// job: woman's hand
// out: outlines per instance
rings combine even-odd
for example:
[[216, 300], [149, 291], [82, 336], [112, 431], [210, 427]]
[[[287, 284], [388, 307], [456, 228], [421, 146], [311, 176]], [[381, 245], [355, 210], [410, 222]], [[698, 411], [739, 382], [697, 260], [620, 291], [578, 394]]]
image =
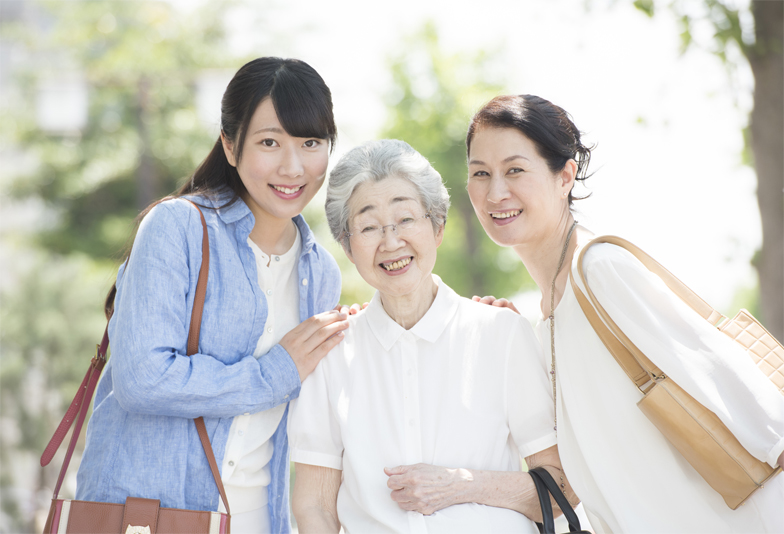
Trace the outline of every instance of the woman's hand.
[[350, 307], [345, 305], [338, 304], [334, 309], [335, 310], [350, 315], [354, 315], [365, 309], [370, 304], [366, 302], [361, 305], [357, 303], [352, 304]]
[[493, 296], [484, 296], [486, 297], [473, 296], [472, 299], [473, 301], [493, 306], [500, 307], [508, 308], [520, 315], [520, 312], [516, 308], [512, 302], [504, 298], [497, 299]]
[[300, 377], [300, 381], [304, 381], [307, 376], [312, 372], [323, 357], [342, 340], [344, 336], [343, 331], [348, 327], [347, 314], [336, 310], [332, 310], [315, 315], [304, 321], [290, 331], [278, 342], [290, 355], [296, 366]]
[[469, 486], [474, 476], [468, 469], [453, 469], [421, 463], [384, 469], [389, 478], [387, 482], [388, 487], [393, 490], [391, 496], [401, 509], [408, 511], [414, 511], [427, 515], [452, 505], [471, 501], [466, 499]]

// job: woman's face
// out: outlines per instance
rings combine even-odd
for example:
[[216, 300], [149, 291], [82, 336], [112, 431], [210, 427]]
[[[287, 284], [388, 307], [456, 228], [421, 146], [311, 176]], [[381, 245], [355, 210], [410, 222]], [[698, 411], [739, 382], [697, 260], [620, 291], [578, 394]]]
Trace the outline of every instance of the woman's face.
[[292, 137], [281, 126], [270, 98], [265, 98], [258, 106], [249, 123], [240, 161], [238, 166], [231, 145], [227, 140], [223, 140], [225, 153], [230, 163], [237, 168], [238, 173], [248, 193], [244, 199], [257, 219], [261, 216], [270, 216], [276, 219], [289, 219], [301, 213], [304, 208], [323, 184], [328, 162], [328, 143], [326, 139]]
[[476, 213], [488, 236], [499, 245], [512, 246], [536, 243], [558, 229], [558, 224], [568, 212], [568, 194], [573, 184], [573, 160], [569, 161], [563, 170], [557, 173], [551, 172], [545, 159], [540, 156], [534, 143], [516, 128], [481, 128], [475, 133], [470, 147], [467, 190]]
[[[356, 187], [348, 203], [349, 211], [350, 249], [347, 254], [364, 280], [387, 297], [399, 297], [429, 291], [432, 284], [431, 274], [436, 261], [437, 249], [443, 239], [443, 227], [434, 232], [430, 218], [425, 218], [426, 212], [417, 189], [411, 181], [397, 177], [389, 177], [377, 182], [369, 180]], [[405, 229], [397, 228], [397, 235], [391, 225], [402, 224], [409, 227]], [[379, 229], [385, 226], [383, 236]]]

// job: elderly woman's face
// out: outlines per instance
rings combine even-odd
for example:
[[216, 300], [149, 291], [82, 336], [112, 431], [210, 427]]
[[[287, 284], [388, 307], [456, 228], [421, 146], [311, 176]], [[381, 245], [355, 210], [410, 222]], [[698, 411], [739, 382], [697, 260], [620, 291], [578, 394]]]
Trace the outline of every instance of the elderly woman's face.
[[367, 181], [359, 185], [354, 191], [348, 203], [349, 210], [350, 248], [348, 255], [365, 281], [386, 296], [403, 296], [415, 293], [422, 288], [429, 288], [430, 278], [437, 256], [436, 251], [443, 238], [443, 226], [436, 232], [426, 213], [417, 190], [413, 183], [406, 179], [395, 177], [388, 177], [379, 182]]

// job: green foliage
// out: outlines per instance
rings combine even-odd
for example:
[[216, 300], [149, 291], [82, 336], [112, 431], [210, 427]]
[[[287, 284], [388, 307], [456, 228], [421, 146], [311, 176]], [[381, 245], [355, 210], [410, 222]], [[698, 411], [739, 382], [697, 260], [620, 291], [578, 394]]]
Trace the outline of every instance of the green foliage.
[[653, 0], [635, 0], [633, 3], [634, 7], [640, 10], [650, 17], [654, 16], [655, 8], [655, 4]]
[[41, 130], [32, 118], [36, 84], [51, 74], [60, 72], [58, 65], [39, 65], [17, 75], [25, 96], [19, 108], [11, 112], [15, 143], [26, 147], [39, 163], [34, 170], [16, 180], [11, 192], [18, 197], [37, 196], [45, 200], [60, 219], [56, 227], [41, 235], [40, 244], [59, 253], [78, 251], [104, 258], [117, 253], [126, 241], [136, 214], [149, 202], [174, 190], [196, 167], [214, 142], [196, 116], [195, 99], [197, 77], [205, 68], [238, 67], [240, 62], [227, 57], [221, 11], [227, 7], [225, 2], [207, 3], [203, 9], [186, 16], [165, 2], [50, 2], [42, 4], [52, 17], [53, 27], [45, 31], [16, 32], [8, 27], [5, 32], [19, 37], [35, 57], [63, 59], [63, 49], [68, 51], [68, 60], [83, 74], [89, 87], [89, 108], [86, 126], [79, 132], [53, 132]]
[[489, 57], [482, 53], [471, 55], [447, 55], [440, 48], [435, 28], [429, 23], [405, 45], [404, 49], [415, 51], [392, 59], [390, 68], [394, 82], [388, 98], [388, 120], [381, 136], [404, 140], [425, 156], [441, 174], [450, 193], [452, 203], [446, 228], [444, 241], [439, 250], [435, 272], [460, 294], [470, 297], [474, 294], [508, 296], [533, 285], [522, 264], [510, 250], [498, 247], [486, 235], [475, 215], [466, 191], [467, 168], [466, 164], [465, 137], [468, 124], [474, 112], [490, 98], [503, 92], [503, 84], [493, 81]]

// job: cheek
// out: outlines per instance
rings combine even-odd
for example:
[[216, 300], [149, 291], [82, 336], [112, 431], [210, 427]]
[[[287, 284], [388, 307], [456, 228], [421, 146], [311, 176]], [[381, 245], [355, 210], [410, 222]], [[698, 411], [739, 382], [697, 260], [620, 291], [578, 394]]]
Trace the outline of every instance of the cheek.
[[310, 164], [311, 172], [315, 177], [324, 179], [328, 165], [328, 152], [324, 152], [315, 155]]

